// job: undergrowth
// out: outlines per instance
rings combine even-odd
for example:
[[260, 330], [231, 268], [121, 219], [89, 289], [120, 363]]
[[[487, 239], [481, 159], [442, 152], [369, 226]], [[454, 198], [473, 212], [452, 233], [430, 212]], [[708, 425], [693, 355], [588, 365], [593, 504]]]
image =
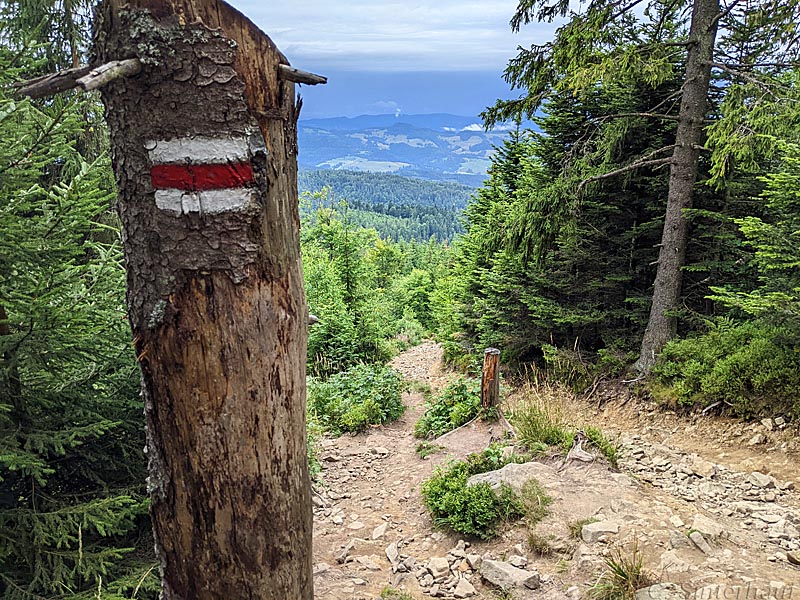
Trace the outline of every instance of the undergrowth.
[[416, 448], [416, 452], [420, 457], [424, 459], [431, 455], [438, 453], [445, 449], [444, 446], [426, 441], [422, 441], [417, 444]]
[[332, 376], [325, 381], [310, 378], [308, 384], [308, 406], [315, 420], [325, 429], [336, 434], [347, 432], [357, 433], [364, 430], [371, 425], [387, 423], [396, 420], [405, 410], [401, 396], [405, 386], [401, 374], [389, 367], [361, 364], [352, 367], [345, 371]]
[[649, 386], [652, 395], [658, 400], [674, 398], [679, 405], [704, 407], [719, 402], [730, 408], [735, 415], [749, 418], [782, 410], [800, 419], [800, 355], [797, 351], [797, 338], [790, 329], [757, 321], [741, 323], [735, 323], [728, 319], [718, 319], [704, 335], [671, 342], [665, 346], [653, 370], [653, 379]]
[[465, 461], [455, 461], [444, 467], [438, 467], [430, 478], [422, 484], [423, 499], [437, 526], [444, 527], [465, 535], [485, 540], [494, 537], [503, 523], [526, 515], [528, 508], [533, 509], [545, 502], [546, 495], [538, 488], [531, 486], [527, 494], [517, 495], [510, 486], [504, 484], [496, 492], [487, 482], [468, 486], [467, 481], [472, 475], [498, 469], [511, 462], [524, 462], [526, 457], [518, 455], [504, 455], [502, 447], [494, 444], [482, 452], [469, 455]]
[[480, 382], [475, 379], [460, 377], [446, 386], [438, 395], [426, 402], [425, 412], [415, 426], [414, 435], [418, 438], [434, 438], [465, 424], [478, 415], [480, 408]]

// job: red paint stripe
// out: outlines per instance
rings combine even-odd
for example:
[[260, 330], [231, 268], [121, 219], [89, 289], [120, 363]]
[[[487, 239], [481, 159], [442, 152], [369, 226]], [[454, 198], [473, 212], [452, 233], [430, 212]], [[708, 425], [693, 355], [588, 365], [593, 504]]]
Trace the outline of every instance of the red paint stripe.
[[254, 178], [252, 166], [248, 161], [243, 163], [221, 164], [202, 164], [192, 165], [164, 164], [154, 165], [151, 169], [151, 179], [153, 187], [157, 189], [177, 189], [189, 191], [202, 191], [238, 187], [254, 182]]

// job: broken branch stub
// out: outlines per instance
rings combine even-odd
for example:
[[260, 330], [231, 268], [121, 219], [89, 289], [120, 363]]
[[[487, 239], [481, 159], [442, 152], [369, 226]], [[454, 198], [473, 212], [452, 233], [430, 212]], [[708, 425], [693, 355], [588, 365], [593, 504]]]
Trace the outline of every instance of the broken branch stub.
[[305, 417], [305, 369], [308, 314], [301, 282], [296, 169], [297, 110], [293, 83], [277, 76], [286, 59], [268, 38], [235, 9], [218, 0], [105, 0], [98, 15], [95, 51], [98, 64], [136, 55], [142, 64], [138, 76], [117, 78], [100, 87], [110, 129], [127, 267], [129, 316], [141, 370], [147, 429], [151, 511], [165, 599], [312, 599], [310, 482], [306, 462]]

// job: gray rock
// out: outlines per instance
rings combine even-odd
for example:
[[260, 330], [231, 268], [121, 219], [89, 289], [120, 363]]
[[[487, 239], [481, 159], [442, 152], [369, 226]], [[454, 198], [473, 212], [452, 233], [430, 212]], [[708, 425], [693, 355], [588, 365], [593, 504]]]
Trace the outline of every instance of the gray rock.
[[376, 540], [381, 538], [385, 535], [387, 531], [389, 526], [388, 522], [385, 522], [375, 528], [372, 533], [372, 540]]
[[370, 450], [371, 454], [376, 454], [381, 456], [385, 456], [389, 454], [389, 450], [383, 447], [375, 447]]
[[636, 591], [635, 600], [686, 600], [686, 594], [681, 587], [674, 583], [659, 583]]
[[481, 566], [482, 560], [481, 556], [477, 554], [466, 554], [466, 560], [472, 570], [479, 570], [480, 566]]
[[677, 515], [672, 515], [669, 520], [673, 527], [680, 528], [684, 527], [685, 524], [683, 520]]
[[475, 595], [476, 591], [474, 587], [470, 582], [463, 578], [461, 578], [453, 591], [454, 598], [468, 598]]
[[780, 522], [783, 518], [779, 515], [760, 513], [753, 515], [757, 518], [767, 523], [772, 524]]
[[763, 444], [766, 442], [766, 438], [762, 433], [758, 433], [749, 440], [748, 445], [751, 446], [755, 446]]
[[512, 555], [507, 558], [507, 562], [518, 568], [525, 569], [523, 568], [527, 567], [528, 562], [527, 558], [517, 555]]
[[771, 418], [766, 418], [761, 420], [761, 424], [769, 431], [773, 431], [774, 426]]
[[775, 481], [771, 476], [755, 471], [749, 475], [748, 480], [751, 484], [757, 487], [762, 488], [771, 488], [775, 486]]
[[475, 485], [479, 483], [488, 483], [493, 489], [497, 489], [504, 483], [510, 485], [515, 491], [520, 491], [526, 482], [534, 478], [545, 484], [559, 480], [558, 475], [553, 467], [537, 462], [529, 462], [521, 464], [511, 463], [498, 470], [474, 475], [468, 479], [468, 485]]
[[428, 567], [429, 570], [435, 579], [449, 575], [450, 567], [448, 560], [444, 557], [434, 557], [429, 560]]
[[698, 531], [711, 537], [712, 538], [718, 538], [724, 533], [725, 528], [715, 521], [699, 513], [695, 515], [691, 529]]
[[717, 472], [716, 465], [704, 459], [697, 457], [692, 462], [691, 468], [693, 473], [701, 477], [712, 478]]
[[690, 539], [685, 535], [677, 531], [673, 531], [670, 535], [670, 548], [676, 549], [692, 547], [692, 543]]
[[800, 566], [800, 553], [796, 552], [788, 552], [786, 553], [787, 561], [790, 563], [797, 566]]
[[369, 570], [373, 571], [377, 571], [381, 570], [381, 568], [377, 561], [380, 559], [377, 555], [371, 555], [367, 556], [359, 556], [354, 559], [361, 565]]
[[314, 564], [312, 572], [314, 576], [323, 574], [331, 569], [330, 565], [324, 562]]
[[689, 534], [689, 538], [704, 554], [709, 555], [713, 552], [710, 546], [701, 533], [697, 531], [694, 531]]
[[399, 556], [399, 552], [396, 541], [394, 542], [385, 549], [385, 553], [390, 563], [395, 564], [398, 560]]
[[343, 549], [336, 558], [337, 562], [341, 564], [346, 562], [349, 556], [350, 552], [354, 549], [355, 545], [355, 541], [350, 539]]
[[364, 528], [365, 527], [364, 523], [363, 523], [359, 521], [354, 521], [347, 525], [348, 529], [355, 530], [359, 530]]
[[601, 521], [599, 522], [586, 524], [582, 527], [581, 534], [583, 541], [589, 544], [597, 542], [601, 537], [618, 533], [620, 528], [619, 522], [611, 521]]
[[508, 562], [491, 560], [486, 559], [482, 561], [480, 568], [480, 574], [484, 580], [504, 590], [511, 589], [517, 587], [526, 587], [530, 589], [537, 589], [541, 584], [540, 576], [536, 573], [515, 567]]

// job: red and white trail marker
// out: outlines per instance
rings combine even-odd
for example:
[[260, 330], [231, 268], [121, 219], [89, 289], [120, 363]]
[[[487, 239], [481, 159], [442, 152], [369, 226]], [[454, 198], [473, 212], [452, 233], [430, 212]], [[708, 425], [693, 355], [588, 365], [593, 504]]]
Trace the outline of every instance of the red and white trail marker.
[[251, 159], [256, 151], [266, 151], [259, 136], [223, 138], [201, 137], [200, 136], [148, 142], [146, 146], [152, 165], [150, 172], [157, 208], [176, 214], [215, 214], [246, 209], [255, 202], [254, 175]]

